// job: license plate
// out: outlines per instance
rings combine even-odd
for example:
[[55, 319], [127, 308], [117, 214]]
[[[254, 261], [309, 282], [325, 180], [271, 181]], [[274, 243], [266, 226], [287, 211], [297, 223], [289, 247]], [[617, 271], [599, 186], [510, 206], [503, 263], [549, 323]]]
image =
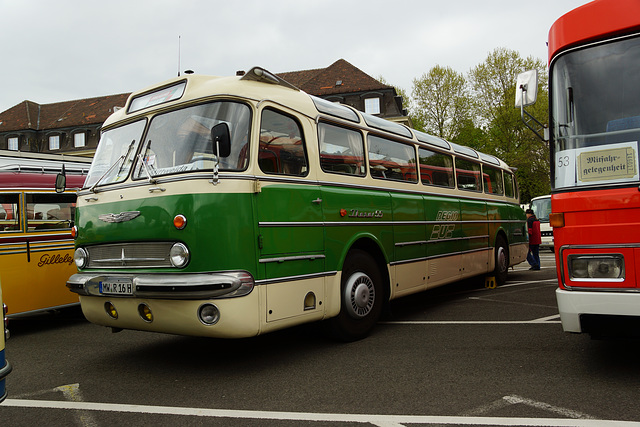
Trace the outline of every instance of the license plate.
[[99, 289], [101, 294], [127, 295], [132, 295], [133, 293], [132, 281], [128, 279], [118, 279], [114, 280], [104, 281], [99, 282]]

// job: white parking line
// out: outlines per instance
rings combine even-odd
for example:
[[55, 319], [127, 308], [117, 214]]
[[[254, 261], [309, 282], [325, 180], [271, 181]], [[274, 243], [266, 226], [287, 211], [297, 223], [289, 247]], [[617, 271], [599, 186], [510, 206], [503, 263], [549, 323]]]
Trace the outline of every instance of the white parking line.
[[510, 282], [498, 287], [497, 289], [506, 288], [508, 287], [519, 286], [530, 284], [535, 284], [546, 283], [557, 284], [557, 278], [554, 278], [550, 279], [536, 280], [524, 281]]
[[[378, 324], [397, 325], [512, 325], [535, 324], [560, 324], [561, 320], [541, 320], [549, 318], [541, 318], [543, 319], [507, 321], [479, 321], [474, 320], [468, 321], [411, 321], [382, 321]], [[559, 313], [558, 315], [550, 316], [553, 318], [559, 318]]]
[[478, 416], [498, 410], [511, 405], [521, 404], [546, 411], [551, 412], [564, 417], [576, 419], [593, 419], [595, 418], [587, 414], [576, 411], [566, 408], [554, 406], [544, 402], [540, 402], [530, 399], [515, 395], [509, 395], [497, 400], [481, 406], [465, 413], [462, 415], [471, 416]]
[[291, 421], [370, 423], [381, 427], [396, 426], [402, 426], [406, 424], [429, 424], [481, 425], [502, 426], [573, 426], [577, 427], [640, 426], [638, 422], [607, 420], [555, 418], [519, 418], [497, 417], [457, 416], [386, 415], [366, 414], [344, 414], [289, 412], [237, 410], [139, 405], [104, 403], [6, 399], [2, 406], [29, 408], [62, 409], [84, 411], [98, 411], [145, 414], [190, 416], [221, 418]]

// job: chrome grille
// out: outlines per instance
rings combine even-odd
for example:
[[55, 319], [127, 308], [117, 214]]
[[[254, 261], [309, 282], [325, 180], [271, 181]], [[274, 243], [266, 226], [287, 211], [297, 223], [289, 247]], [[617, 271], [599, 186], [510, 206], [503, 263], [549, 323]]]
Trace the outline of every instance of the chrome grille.
[[89, 262], [86, 268], [145, 268], [172, 267], [169, 256], [170, 250], [174, 242], [141, 242], [138, 243], [105, 244], [85, 247], [88, 253]]

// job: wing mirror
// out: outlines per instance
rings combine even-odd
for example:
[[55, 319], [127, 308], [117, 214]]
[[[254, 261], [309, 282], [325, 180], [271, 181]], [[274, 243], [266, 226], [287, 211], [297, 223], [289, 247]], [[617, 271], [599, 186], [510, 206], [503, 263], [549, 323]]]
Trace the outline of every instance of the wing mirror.
[[525, 107], [532, 105], [536, 102], [537, 97], [538, 79], [538, 74], [536, 69], [520, 73], [517, 77], [516, 86], [515, 107], [521, 110], [521, 121], [542, 140], [549, 141], [548, 127], [533, 117], [530, 113], [525, 110]]
[[61, 172], [57, 174], [55, 184], [55, 189], [56, 193], [62, 193], [65, 191], [66, 187], [66, 175], [65, 171], [64, 164], [63, 164]]
[[219, 162], [221, 157], [225, 158], [229, 156], [231, 152], [230, 132], [227, 123], [221, 122], [213, 127], [211, 130], [211, 134], [213, 146], [213, 153], [216, 157], [214, 166], [213, 179], [211, 182], [216, 186], [219, 182]]
[[231, 151], [230, 136], [230, 132], [227, 123], [223, 122], [216, 125], [211, 129], [211, 133], [213, 144], [213, 152], [216, 156], [221, 157], [228, 157]]

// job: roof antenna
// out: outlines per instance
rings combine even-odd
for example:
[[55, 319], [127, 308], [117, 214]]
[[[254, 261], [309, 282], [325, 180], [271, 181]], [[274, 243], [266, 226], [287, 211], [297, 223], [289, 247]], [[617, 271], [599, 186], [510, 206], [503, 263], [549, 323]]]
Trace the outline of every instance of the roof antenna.
[[180, 74], [180, 51], [181, 37], [179, 34], [178, 47], [178, 71], [177, 75], [179, 78]]

